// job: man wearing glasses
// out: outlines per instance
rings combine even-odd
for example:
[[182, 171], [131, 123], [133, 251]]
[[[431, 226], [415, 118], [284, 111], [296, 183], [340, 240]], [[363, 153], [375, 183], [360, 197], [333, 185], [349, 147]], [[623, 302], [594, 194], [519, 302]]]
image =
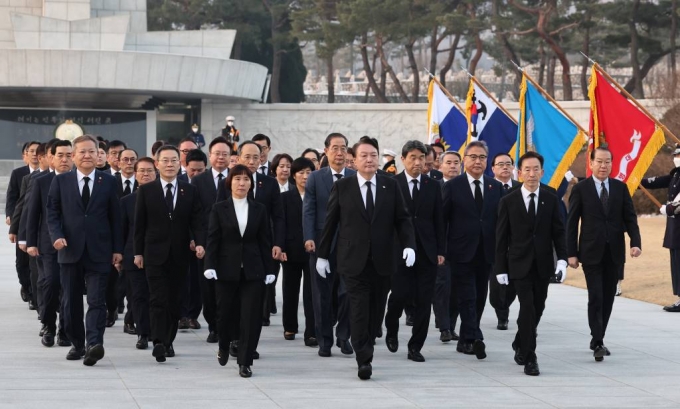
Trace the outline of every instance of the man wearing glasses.
[[257, 174], [258, 173], [269, 176], [275, 177], [274, 171], [271, 167], [271, 162], [268, 161], [268, 155], [271, 150], [271, 139], [267, 135], [261, 134], [256, 134], [251, 140], [261, 147], [260, 161], [260, 165], [257, 170]]
[[192, 137], [186, 137], [180, 141], [178, 147], [180, 154], [180, 171], [179, 176], [182, 176], [183, 181], [189, 181], [186, 175], [187, 171], [187, 163], [186, 159], [187, 155], [191, 150], [198, 149], [198, 147], [195, 141]]
[[452, 287], [457, 291], [459, 311], [461, 320], [460, 337], [456, 351], [470, 355], [475, 355], [479, 360], [486, 357], [485, 346], [479, 324], [486, 300], [489, 279], [495, 258], [495, 231], [499, 201], [504, 193], [501, 183], [483, 174], [487, 166], [488, 148], [484, 141], [473, 141], [468, 144], [464, 153], [464, 162], [466, 173], [444, 184], [443, 193], [443, 209], [444, 219], [447, 224], [448, 240], [447, 258], [452, 268]]
[[125, 143], [119, 140], [113, 140], [109, 143], [107, 153], [107, 161], [110, 166], [110, 171], [113, 176], [120, 175], [121, 170], [120, 169], [119, 154], [127, 148]]

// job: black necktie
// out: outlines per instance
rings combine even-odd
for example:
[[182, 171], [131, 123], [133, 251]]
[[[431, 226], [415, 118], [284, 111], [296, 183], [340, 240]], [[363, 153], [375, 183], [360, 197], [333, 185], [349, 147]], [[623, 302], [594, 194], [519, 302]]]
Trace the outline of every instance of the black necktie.
[[338, 173], [334, 174], [335, 178], [336, 176], [336, 181], [342, 178], [343, 176], [342, 174]]
[[84, 208], [87, 209], [90, 197], [90, 190], [89, 183], [90, 179], [89, 177], [85, 177], [83, 178], [84, 184], [81, 197]]
[[33, 171], [32, 174], [36, 174], [40, 172], [40, 171], [41, 170], [37, 169]]
[[365, 184], [367, 188], [366, 197], [366, 210], [370, 221], [372, 219], [374, 211], [374, 200], [372, 190], [371, 188], [372, 182], [367, 180]]
[[131, 182], [130, 180], [126, 180], [125, 183], [126, 186], [125, 187], [123, 194], [125, 196], [130, 194], [131, 192]]
[[223, 179], [224, 179], [224, 175], [221, 173], [219, 173], [218, 176], [218, 182], [217, 187], [219, 190], [219, 184], [222, 183]]
[[267, 173], [265, 173], [266, 167], [267, 166], [261, 166], [260, 169], [260, 173], [264, 175]]
[[477, 209], [481, 215], [483, 205], [483, 197], [480, 185], [482, 183], [478, 180], [474, 180], [475, 188], [475, 201]]
[[535, 225], [536, 208], [535, 201], [535, 193], [532, 193], [528, 196], [530, 196], [530, 200], [528, 210], [529, 219], [531, 226]]
[[504, 184], [503, 186], [505, 191], [508, 191], [509, 190], [509, 186], [508, 184]]
[[419, 197], [418, 179], [417, 181], [417, 179], [413, 179], [412, 181], [413, 185], [412, 194], [412, 199], [415, 205], [416, 204]]
[[605, 182], [602, 182], [601, 187], [600, 199], [604, 209], [606, 212], [608, 209], [607, 205], [608, 203], [608, 192], [605, 186]]
[[173, 209], [173, 185], [169, 182], [166, 186], [166, 192], [165, 197], [166, 205], [171, 216]]
[[121, 176], [121, 172], [120, 171], [116, 171], [114, 176], [119, 177], [117, 176]]

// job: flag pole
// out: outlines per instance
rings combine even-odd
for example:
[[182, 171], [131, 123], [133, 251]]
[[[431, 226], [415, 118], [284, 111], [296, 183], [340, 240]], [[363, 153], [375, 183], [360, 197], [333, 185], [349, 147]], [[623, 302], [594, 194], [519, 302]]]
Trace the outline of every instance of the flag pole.
[[442, 91], [443, 92], [447, 95], [448, 99], [455, 104], [460, 111], [464, 113], [465, 111], [462, 107], [457, 101], [441, 83], [429, 70], [425, 69], [425, 70], [432, 80], [435, 81]]
[[517, 121], [515, 117], [508, 112], [495, 97], [491, 94], [489, 90], [476, 79], [468, 70], [463, 67], [460, 67], [470, 78], [474, 82], [487, 94], [487, 96], [506, 114], [517, 126]]

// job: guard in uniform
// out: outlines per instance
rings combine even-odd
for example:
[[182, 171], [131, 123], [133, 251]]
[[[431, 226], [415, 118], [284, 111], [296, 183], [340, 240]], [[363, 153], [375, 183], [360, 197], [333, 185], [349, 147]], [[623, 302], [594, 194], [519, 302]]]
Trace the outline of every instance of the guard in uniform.
[[397, 170], [395, 159], [397, 155], [395, 152], [389, 149], [384, 149], [383, 157], [383, 161], [384, 165], [382, 170], [392, 176], [396, 175], [398, 173]]
[[679, 298], [674, 304], [663, 307], [664, 310], [670, 312], [680, 312], [680, 149], [680, 144], [676, 144], [673, 154], [674, 169], [672, 169], [669, 175], [657, 177], [646, 178], [641, 181], [641, 185], [646, 188], [651, 189], [668, 188], [667, 202], [659, 208], [660, 213], [667, 216], [666, 221], [666, 228], [663, 243], [663, 247], [670, 249], [670, 267], [671, 273], [673, 294], [679, 297]]
[[238, 149], [238, 143], [240, 140], [240, 135], [239, 130], [235, 128], [234, 121], [235, 123], [235, 117], [231, 116], [228, 116], [225, 118], [226, 122], [225, 128], [222, 129], [222, 136], [226, 138], [229, 143], [234, 151]]

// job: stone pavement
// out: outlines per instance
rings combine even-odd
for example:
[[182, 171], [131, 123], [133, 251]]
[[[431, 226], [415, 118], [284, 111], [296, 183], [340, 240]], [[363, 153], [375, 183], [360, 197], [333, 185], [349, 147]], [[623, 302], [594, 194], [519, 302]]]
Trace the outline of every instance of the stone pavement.
[[[38, 334], [40, 327], [35, 314], [20, 299], [14, 264], [14, 248], [7, 241], [4, 227], [0, 247], [0, 313], [4, 330], [0, 331], [0, 408], [182, 408], [344, 408], [389, 408], [426, 407], [497, 408], [608, 407], [625, 408], [680, 407], [680, 388], [676, 375], [680, 374], [680, 314], [664, 313], [659, 306], [617, 297], [606, 343], [613, 355], [598, 364], [588, 349], [589, 339], [586, 313], [587, 293], [583, 290], [561, 285], [551, 285], [546, 312], [538, 330], [538, 356], [541, 372], [540, 377], [527, 377], [514, 362], [510, 344], [517, 326], [512, 321], [510, 331], [496, 331], [493, 310], [488, 306], [481, 325], [486, 337], [488, 358], [482, 361], [455, 352], [455, 342], [441, 344], [433, 322], [424, 350], [425, 364], [406, 360], [407, 330], [400, 332], [400, 351], [394, 355], [388, 352], [382, 339], [378, 340], [374, 362], [374, 376], [369, 382], [357, 379], [355, 359], [341, 355], [336, 347], [331, 358], [318, 358], [316, 349], [305, 347], [301, 338], [291, 341], [283, 340], [280, 313], [272, 317], [272, 326], [263, 329], [260, 347], [261, 359], [253, 365], [253, 378], [243, 379], [238, 376], [235, 358], [222, 368], [216, 361], [216, 344], [206, 344], [207, 329], [179, 333], [175, 345], [177, 356], [162, 364], [155, 363], [150, 350], [140, 351], [134, 348], [136, 337], [122, 333], [122, 320], [105, 332], [106, 357], [94, 367], [84, 367], [81, 362], [65, 361], [67, 348], [41, 346]], [[517, 312], [516, 302], [512, 307], [513, 320]]]

